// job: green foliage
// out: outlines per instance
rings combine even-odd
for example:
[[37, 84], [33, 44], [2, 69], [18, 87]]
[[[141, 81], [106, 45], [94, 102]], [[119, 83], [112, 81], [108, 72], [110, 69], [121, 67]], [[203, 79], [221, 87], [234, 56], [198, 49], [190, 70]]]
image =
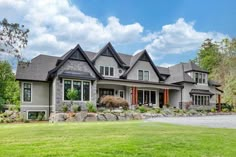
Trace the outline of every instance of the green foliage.
[[86, 105], [88, 112], [92, 112], [95, 113], [96, 111], [96, 109], [93, 103], [91, 102], [87, 102]]
[[10, 104], [19, 106], [20, 104], [20, 93], [19, 84], [16, 80], [15, 82], [15, 76], [13, 72], [12, 71], [11, 65], [6, 61], [0, 61], [0, 88], [0, 110], [3, 106], [3, 104]]
[[72, 107], [72, 111], [76, 113], [76, 112], [81, 111], [81, 107], [79, 105], [75, 104], [73, 104]]
[[216, 108], [211, 108], [211, 112], [215, 113], [216, 112]]
[[146, 113], [148, 111], [146, 107], [142, 105], [143, 106], [139, 106], [138, 109], [140, 113]]
[[40, 121], [44, 120], [45, 116], [46, 115], [42, 112], [39, 112], [38, 115], [37, 120]]
[[229, 112], [229, 109], [228, 108], [224, 108], [223, 107], [222, 112]]
[[68, 105], [64, 103], [62, 106], [62, 110], [63, 112], [67, 112], [68, 110]]
[[78, 90], [73, 89], [69, 89], [67, 92], [67, 96], [71, 101], [71, 105], [73, 105], [73, 102], [76, 98], [77, 100], [78, 94]]
[[161, 109], [160, 108], [156, 108], [154, 109], [155, 113], [160, 113], [161, 111]]
[[4, 20], [0, 21], [0, 41], [1, 39], [0, 46], [0, 52], [2, 52], [7, 53], [13, 55], [19, 59], [21, 58], [21, 49], [25, 48], [26, 47], [28, 42], [27, 38], [28, 38], [29, 29], [25, 29], [24, 26], [25, 25], [20, 25], [17, 23], [10, 23], [6, 20], [8, 19], [2, 19]]

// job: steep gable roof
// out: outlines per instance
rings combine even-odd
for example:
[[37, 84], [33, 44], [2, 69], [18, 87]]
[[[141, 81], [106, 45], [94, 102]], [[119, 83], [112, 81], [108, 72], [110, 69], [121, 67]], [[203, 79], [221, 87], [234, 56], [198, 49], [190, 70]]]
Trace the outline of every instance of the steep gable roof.
[[144, 61], [148, 61], [151, 65], [158, 77], [159, 77], [160, 81], [163, 81], [163, 79], [160, 74], [153, 62], [148, 54], [146, 50], [144, 50], [140, 52], [133, 56], [130, 61], [130, 66], [128, 70], [120, 77], [125, 78], [126, 78], [129, 72], [132, 70], [139, 60]]
[[124, 62], [122, 61], [120, 57], [115, 50], [110, 42], [104, 46], [93, 58], [92, 61], [94, 64], [95, 62], [99, 56], [103, 55], [108, 56], [114, 57], [114, 58], [117, 62], [120, 67], [124, 67], [126, 66]]
[[170, 75], [169, 68], [157, 66], [156, 67], [161, 75]]
[[95, 73], [98, 78], [102, 78], [102, 77], [95, 67], [94, 67], [92, 63], [88, 57], [82, 49], [79, 44], [74, 48], [74, 49], [68, 52], [66, 56], [63, 57], [63, 59], [55, 68], [48, 72], [50, 78], [50, 75], [57, 71], [68, 59], [73, 59], [86, 61], [88, 64], [92, 69]]

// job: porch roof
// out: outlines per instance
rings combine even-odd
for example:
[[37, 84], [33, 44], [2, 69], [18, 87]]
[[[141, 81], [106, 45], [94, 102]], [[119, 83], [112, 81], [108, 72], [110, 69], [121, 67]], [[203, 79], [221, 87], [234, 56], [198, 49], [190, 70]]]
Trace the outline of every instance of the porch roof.
[[197, 89], [193, 89], [190, 91], [190, 95], [194, 94], [198, 94], [209, 95], [214, 95], [214, 93], [213, 93], [208, 90]]
[[77, 78], [87, 80], [95, 80], [97, 79], [89, 74], [91, 73], [80, 71], [64, 71], [63, 73], [58, 75], [59, 78]]
[[182, 85], [168, 84], [160, 82], [143, 81], [137, 80], [122, 79], [110, 78], [105, 78], [102, 80], [98, 80], [98, 84], [104, 84], [119, 85], [131, 87], [135, 86], [136, 87], [152, 88], [165, 89], [172, 89], [179, 90], [184, 87]]

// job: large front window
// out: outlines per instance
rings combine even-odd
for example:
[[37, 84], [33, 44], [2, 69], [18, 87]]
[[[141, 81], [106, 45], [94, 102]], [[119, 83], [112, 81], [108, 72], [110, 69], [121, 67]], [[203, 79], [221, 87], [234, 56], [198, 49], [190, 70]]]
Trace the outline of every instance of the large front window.
[[138, 71], [138, 80], [145, 80], [145, 81], [149, 80], [149, 71], [139, 70]]
[[138, 103], [141, 104], [156, 104], [156, 91], [144, 90], [138, 90]]
[[78, 94], [75, 100], [78, 101], [89, 101], [90, 99], [90, 82], [86, 81], [70, 80], [64, 80], [64, 100], [69, 100], [69, 98], [67, 96], [68, 90], [71, 89], [77, 90], [77, 94]]
[[193, 100], [193, 105], [210, 105], [210, 96], [206, 95], [194, 95], [192, 96]]
[[23, 101], [26, 102], [31, 102], [31, 98], [32, 100], [31, 96], [32, 92], [31, 87], [32, 89], [31, 83], [23, 83]]

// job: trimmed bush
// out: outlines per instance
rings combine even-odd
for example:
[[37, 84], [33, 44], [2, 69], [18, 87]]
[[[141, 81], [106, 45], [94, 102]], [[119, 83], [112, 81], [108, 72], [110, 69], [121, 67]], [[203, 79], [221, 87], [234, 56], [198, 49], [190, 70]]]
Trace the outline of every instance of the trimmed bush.
[[211, 108], [211, 112], [215, 113], [216, 112], [216, 108]]
[[122, 107], [124, 110], [127, 110], [129, 106], [128, 107], [128, 102], [122, 98], [118, 97], [111, 96], [107, 95], [107, 96], [102, 97], [100, 103], [111, 109]]
[[64, 113], [68, 111], [68, 105], [67, 104], [63, 104], [62, 106], [62, 110]]
[[139, 106], [138, 109], [140, 113], [146, 113], [148, 111], [146, 107], [144, 106]]
[[93, 103], [91, 102], [87, 102], [86, 105], [88, 112], [96, 113], [96, 109]]
[[81, 111], [81, 107], [79, 105], [75, 104], [73, 104], [72, 107], [72, 111], [76, 113], [76, 112]]

